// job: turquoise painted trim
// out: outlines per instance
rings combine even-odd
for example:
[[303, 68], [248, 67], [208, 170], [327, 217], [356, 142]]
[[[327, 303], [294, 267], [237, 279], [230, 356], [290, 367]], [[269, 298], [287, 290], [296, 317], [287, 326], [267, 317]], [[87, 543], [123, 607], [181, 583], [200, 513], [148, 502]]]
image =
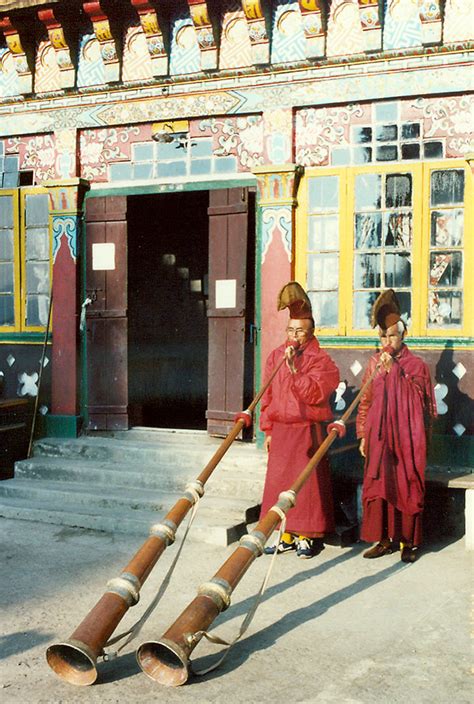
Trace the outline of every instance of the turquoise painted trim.
[[243, 174], [231, 179], [225, 179], [194, 182], [194, 181], [164, 184], [162, 183], [136, 184], [132, 181], [119, 185], [115, 185], [111, 183], [100, 185], [89, 190], [85, 196], [86, 200], [95, 197], [140, 195], [212, 190], [226, 188], [230, 188], [256, 185], [256, 179], [254, 175], [250, 173], [241, 173]]
[[[411, 348], [418, 349], [459, 349], [474, 350], [474, 338], [466, 337], [455, 338], [411, 337], [407, 337], [407, 343]], [[344, 337], [319, 335], [316, 330], [316, 335], [324, 347], [344, 348], [371, 349], [379, 346], [380, 342], [378, 337]]]
[[82, 419], [80, 416], [58, 415], [48, 415], [44, 417], [45, 431], [47, 437], [54, 437], [77, 438], [82, 427]]
[[[262, 262], [262, 208], [257, 205], [256, 210], [256, 237], [255, 276], [255, 321], [256, 327], [255, 372], [255, 378], [256, 390], [261, 389], [262, 379], [261, 342], [262, 314], [262, 298], [261, 294], [262, 286], [261, 276]], [[260, 404], [256, 408], [254, 424], [257, 447], [263, 448], [265, 434], [259, 429], [260, 408]]]
[[[10, 333], [4, 332], [6, 333], [0, 333], [0, 344], [44, 344], [44, 333], [40, 332], [26, 332], [16, 333], [12, 332]], [[52, 343], [52, 332], [48, 336], [48, 344]]]

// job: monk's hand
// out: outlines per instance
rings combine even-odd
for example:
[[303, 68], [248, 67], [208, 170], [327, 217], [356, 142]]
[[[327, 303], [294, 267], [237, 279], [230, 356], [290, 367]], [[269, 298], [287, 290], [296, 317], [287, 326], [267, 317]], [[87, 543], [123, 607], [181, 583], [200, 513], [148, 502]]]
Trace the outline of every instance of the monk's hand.
[[271, 436], [266, 436], [264, 442], [264, 447], [267, 453], [269, 452], [271, 443]]
[[295, 355], [296, 353], [294, 348], [291, 345], [286, 348], [285, 353], [286, 363], [291, 373], [294, 374], [296, 373], [295, 361]]
[[393, 358], [390, 354], [386, 352], [382, 352], [380, 357], [380, 361], [383, 367], [386, 372], [390, 372], [391, 368], [393, 364]]
[[359, 447], [359, 451], [363, 458], [364, 457], [365, 459], [365, 438], [362, 438], [360, 441]]

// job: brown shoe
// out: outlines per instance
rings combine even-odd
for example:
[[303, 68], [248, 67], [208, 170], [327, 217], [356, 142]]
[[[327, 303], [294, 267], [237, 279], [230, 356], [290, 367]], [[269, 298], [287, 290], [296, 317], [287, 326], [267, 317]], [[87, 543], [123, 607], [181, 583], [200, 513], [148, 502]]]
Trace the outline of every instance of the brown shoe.
[[411, 547], [405, 545], [402, 550], [401, 556], [401, 560], [406, 563], [414, 563], [417, 558], [417, 547]]
[[393, 546], [391, 542], [380, 542], [365, 552], [363, 553], [363, 557], [368, 559], [372, 559], [376, 558], [381, 557], [387, 554], [391, 554], [393, 551]]

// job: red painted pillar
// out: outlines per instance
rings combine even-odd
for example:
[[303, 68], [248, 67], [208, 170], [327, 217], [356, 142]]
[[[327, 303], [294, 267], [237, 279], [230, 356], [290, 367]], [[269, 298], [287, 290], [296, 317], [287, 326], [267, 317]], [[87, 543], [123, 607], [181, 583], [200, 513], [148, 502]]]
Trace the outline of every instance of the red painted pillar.
[[80, 357], [79, 334], [80, 306], [80, 270], [78, 265], [82, 224], [82, 207], [84, 195], [88, 187], [88, 182], [75, 178], [57, 182], [47, 182], [50, 201], [50, 224], [53, 240], [53, 277], [52, 340], [52, 395], [51, 414], [46, 418], [48, 435], [76, 437], [80, 429]]

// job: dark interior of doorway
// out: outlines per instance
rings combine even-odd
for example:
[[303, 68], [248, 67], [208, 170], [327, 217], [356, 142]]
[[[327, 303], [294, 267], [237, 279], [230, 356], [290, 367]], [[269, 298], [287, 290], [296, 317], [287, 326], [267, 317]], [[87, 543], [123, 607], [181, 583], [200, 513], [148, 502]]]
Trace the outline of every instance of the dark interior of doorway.
[[206, 311], [208, 276], [208, 191], [133, 196], [128, 198], [128, 357], [129, 409], [131, 425], [196, 429], [206, 429], [208, 357], [208, 325]]

